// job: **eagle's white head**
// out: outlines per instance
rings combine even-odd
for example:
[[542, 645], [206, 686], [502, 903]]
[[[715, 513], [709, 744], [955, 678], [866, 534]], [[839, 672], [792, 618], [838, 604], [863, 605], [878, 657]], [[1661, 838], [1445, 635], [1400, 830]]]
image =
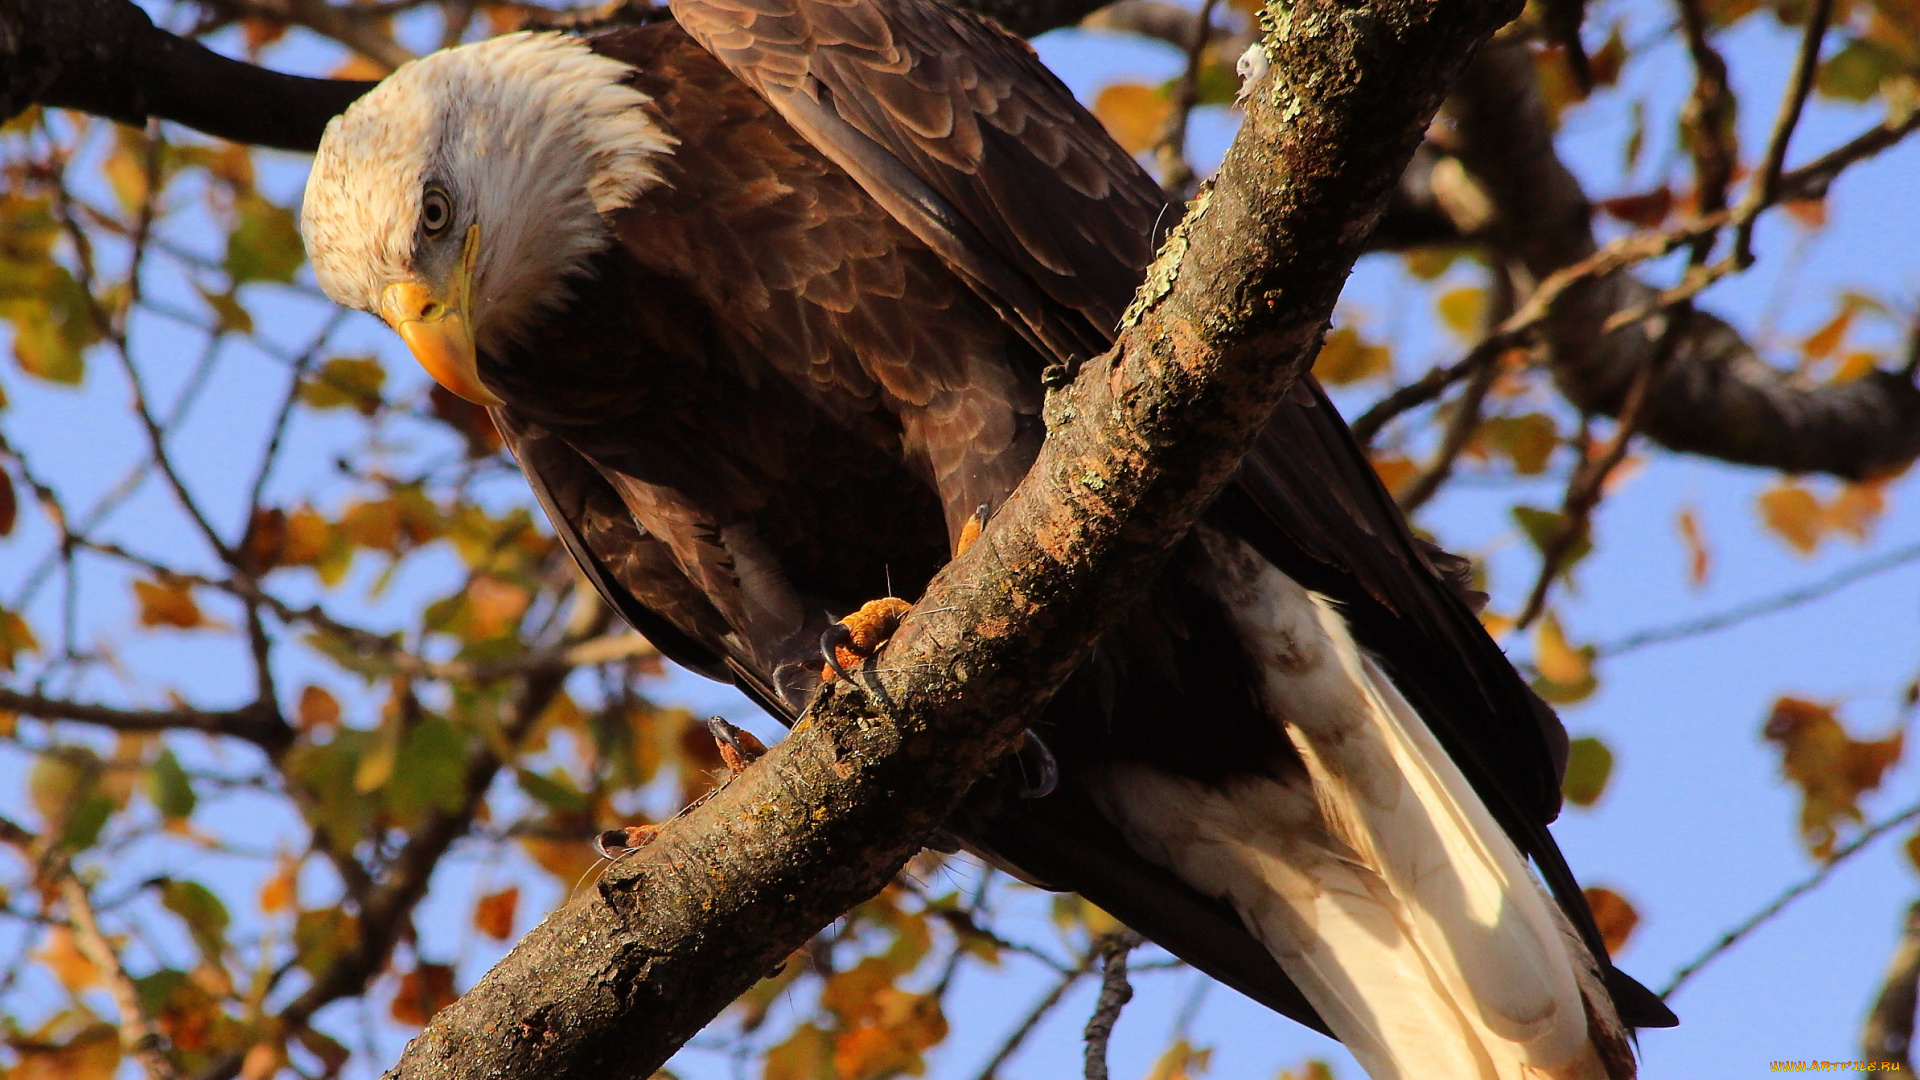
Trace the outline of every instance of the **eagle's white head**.
[[657, 165], [675, 143], [644, 107], [648, 97], [624, 83], [629, 67], [593, 52], [579, 39], [552, 33], [517, 33], [436, 53], [404, 65], [327, 125], [306, 188], [300, 226], [319, 285], [338, 304], [382, 314], [439, 382], [471, 401], [500, 404], [476, 376], [476, 348], [492, 350], [521, 338], [567, 297], [567, 278], [612, 239], [602, 217], [662, 180]]

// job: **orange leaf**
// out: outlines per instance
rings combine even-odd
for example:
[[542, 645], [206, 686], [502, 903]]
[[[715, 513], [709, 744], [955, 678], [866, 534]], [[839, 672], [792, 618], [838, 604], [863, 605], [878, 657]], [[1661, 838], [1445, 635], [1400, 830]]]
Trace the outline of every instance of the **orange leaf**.
[[51, 928], [37, 957], [70, 992], [77, 994], [93, 986], [104, 985], [102, 973], [79, 949], [71, 931], [63, 926]]
[[1834, 353], [1841, 344], [1850, 325], [1858, 311], [1858, 303], [1850, 298], [1842, 302], [1840, 309], [1830, 321], [1803, 340], [1801, 350], [1804, 357], [1809, 360], [1823, 359]]
[[331, 77], [337, 79], [364, 80], [378, 80], [390, 73], [391, 69], [386, 66], [359, 54], [355, 54], [331, 73]]
[[1811, 199], [1788, 200], [1782, 203], [1783, 209], [1802, 227], [1812, 230], [1816, 230], [1825, 226], [1828, 218], [1826, 201], [1822, 199]]
[[1678, 528], [1688, 553], [1688, 578], [1691, 585], [1697, 589], [1706, 583], [1711, 569], [1711, 553], [1707, 545], [1695, 510], [1691, 507], [1682, 508], [1678, 516]]
[[1644, 228], [1655, 228], [1662, 224], [1672, 212], [1675, 202], [1674, 195], [1670, 187], [1663, 186], [1652, 191], [1600, 200], [1596, 205], [1604, 212], [1618, 220]]
[[1882, 740], [1855, 741], [1840, 723], [1831, 705], [1784, 696], [1775, 703], [1763, 730], [1765, 737], [1782, 748], [1782, 773], [1802, 791], [1801, 833], [1811, 852], [1819, 859], [1832, 854], [1840, 821], [1863, 821], [1858, 798], [1879, 786], [1884, 772], [1901, 758], [1904, 734], [1897, 732]]
[[467, 595], [471, 617], [470, 627], [472, 640], [482, 640], [493, 638], [512, 631], [530, 603], [533, 595], [525, 587], [487, 575], [477, 575], [468, 586]]
[[1767, 491], [1758, 496], [1759, 509], [1766, 527], [1784, 539], [1800, 554], [1810, 554], [1818, 547], [1823, 525], [1821, 508], [1816, 497], [1806, 489], [1788, 481]]
[[945, 1038], [948, 1028], [937, 994], [914, 994], [889, 987], [876, 994], [876, 1010], [870, 1022], [837, 1036], [832, 1057], [835, 1075], [842, 1080], [871, 1080], [904, 1072], [919, 1073], [924, 1067], [919, 1055]]
[[1383, 453], [1372, 456], [1371, 463], [1378, 477], [1389, 492], [1397, 492], [1420, 473], [1419, 467], [1411, 460], [1405, 456], [1397, 453]]
[[1884, 484], [1870, 482], [1846, 485], [1825, 508], [1823, 514], [1825, 524], [1828, 529], [1845, 533], [1857, 540], [1863, 541], [1867, 538], [1872, 528], [1885, 509]]
[[300, 861], [283, 855], [279, 860], [278, 871], [261, 888], [258, 901], [261, 912], [269, 914], [292, 909], [297, 902]]
[[1118, 143], [1130, 153], [1140, 153], [1154, 146], [1173, 109], [1165, 94], [1156, 88], [1138, 84], [1124, 83], [1106, 86], [1096, 97], [1092, 111]]
[[309, 685], [302, 690], [297, 710], [297, 723], [303, 733], [312, 734], [331, 730], [338, 727], [341, 719], [341, 708], [337, 700], [326, 690], [317, 686]]
[[280, 556], [283, 565], [311, 565], [327, 553], [331, 545], [331, 527], [324, 517], [310, 507], [303, 506], [287, 516], [285, 524], [285, 540]]
[[1603, 887], [1588, 887], [1583, 892], [1609, 955], [1617, 955], [1625, 945], [1640, 920], [1640, 916], [1629, 901], [1613, 890]]
[[441, 1009], [458, 999], [453, 987], [454, 972], [450, 966], [422, 962], [414, 970], [403, 975], [390, 1009], [392, 1017], [400, 1023], [423, 1027]]
[[204, 625], [206, 621], [192, 596], [190, 587], [183, 583], [135, 581], [134, 588], [140, 607], [140, 623], [145, 626], [169, 626], [188, 629]]
[[474, 913], [474, 926], [493, 939], [503, 941], [509, 938], [512, 933], [519, 894], [518, 887], [511, 887], [482, 897], [477, 901]]

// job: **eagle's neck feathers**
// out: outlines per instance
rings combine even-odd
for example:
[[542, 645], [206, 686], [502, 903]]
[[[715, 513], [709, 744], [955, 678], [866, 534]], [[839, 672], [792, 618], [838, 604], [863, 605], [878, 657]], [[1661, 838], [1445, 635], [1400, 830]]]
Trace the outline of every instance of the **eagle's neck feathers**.
[[[676, 143], [647, 108], [650, 98], [627, 84], [628, 66], [598, 54], [577, 38], [551, 33], [518, 33], [426, 56], [403, 66], [329, 124], [314, 163], [301, 222], [319, 284], [337, 302], [365, 310], [376, 310], [382, 288], [409, 275], [441, 269], [470, 224], [480, 225], [480, 248], [473, 276], [473, 326], [483, 352], [521, 338], [568, 297], [567, 280], [612, 239], [602, 217], [663, 180], [658, 166]], [[422, 194], [431, 183], [444, 187], [454, 206], [452, 242], [428, 239], [419, 224]]]

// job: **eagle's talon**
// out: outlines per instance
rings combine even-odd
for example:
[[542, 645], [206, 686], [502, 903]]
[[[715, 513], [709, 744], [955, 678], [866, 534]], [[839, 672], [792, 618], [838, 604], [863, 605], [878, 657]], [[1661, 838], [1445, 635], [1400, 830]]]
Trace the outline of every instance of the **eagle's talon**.
[[865, 604], [858, 610], [828, 628], [821, 637], [821, 650], [826, 666], [822, 673], [822, 682], [832, 681], [835, 676], [852, 683], [848, 669], [858, 666], [877, 652], [891, 637], [911, 605], [905, 600], [895, 597], [885, 597]]
[[750, 732], [736, 726], [719, 716], [713, 716], [706, 721], [706, 726], [717, 744], [723, 762], [732, 776], [739, 776], [751, 764], [767, 752], [766, 746]]
[[1023, 732], [1024, 740], [1015, 755], [1020, 764], [1023, 780], [1027, 779], [1028, 764], [1030, 757], [1038, 774], [1038, 779], [1029, 783], [1019, 792], [1023, 799], [1040, 799], [1052, 794], [1058, 787], [1060, 773], [1057, 762], [1052, 752], [1032, 729], [1027, 729]]

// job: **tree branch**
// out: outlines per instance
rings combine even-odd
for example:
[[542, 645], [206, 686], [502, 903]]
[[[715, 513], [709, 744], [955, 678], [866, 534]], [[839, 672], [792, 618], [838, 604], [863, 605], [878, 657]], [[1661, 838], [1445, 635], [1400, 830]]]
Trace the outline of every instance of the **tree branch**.
[[883, 886], [1019, 737], [1022, 727], [1127, 608], [1229, 477], [1272, 409], [1313, 354], [1352, 262], [1446, 88], [1476, 44], [1514, 14], [1516, 4], [1387, 1], [1355, 8], [1312, 0], [1289, 7], [1283, 30], [1267, 40], [1274, 59], [1218, 177], [1171, 235], [1126, 323], [1121, 345], [1048, 402], [1049, 437], [1035, 466], [977, 543], [939, 575], [859, 687], [836, 682], [794, 732], [751, 768], [615, 866], [595, 888], [554, 914], [413, 1042], [389, 1076], [411, 1080], [467, 1076], [645, 1077], [728, 1003], [830, 921]]
[[1892, 1066], [1888, 1071], [1905, 1071], [1911, 1069], [1910, 1054], [1915, 1022], [1916, 1004], [1920, 997], [1920, 900], [1908, 907], [1903, 924], [1903, 930], [1879, 993], [1864, 1025], [1861, 1040], [1863, 1059]]
[[274, 756], [291, 742], [294, 732], [269, 706], [257, 705], [222, 711], [192, 709], [138, 710], [65, 700], [0, 688], [0, 709], [48, 720], [63, 720], [87, 723], [123, 732], [158, 732], [170, 730], [192, 730], [244, 739]]
[[[1729, 324], [1703, 311], [1695, 313], [1649, 403], [1641, 430], [1670, 449], [1794, 472], [1826, 472], [1852, 480], [1897, 470], [1920, 455], [1920, 389], [1903, 373], [1882, 370], [1840, 385], [1807, 386], [1763, 361]], [[1503, 41], [1486, 50], [1470, 70], [1453, 102], [1461, 158], [1498, 210], [1484, 237], [1541, 280], [1580, 263], [1596, 253], [1587, 198], [1557, 155], [1531, 58], [1520, 43]], [[1666, 320], [1655, 318], [1617, 326], [1619, 313], [1655, 310], [1680, 296], [1662, 295], [1621, 266], [1571, 284], [1556, 297], [1542, 326], [1557, 386], [1577, 408], [1618, 417], [1635, 375], [1659, 346]], [[1915, 128], [1911, 118], [1878, 129], [1782, 178], [1775, 195], [1816, 198], [1839, 168], [1891, 143]]]

